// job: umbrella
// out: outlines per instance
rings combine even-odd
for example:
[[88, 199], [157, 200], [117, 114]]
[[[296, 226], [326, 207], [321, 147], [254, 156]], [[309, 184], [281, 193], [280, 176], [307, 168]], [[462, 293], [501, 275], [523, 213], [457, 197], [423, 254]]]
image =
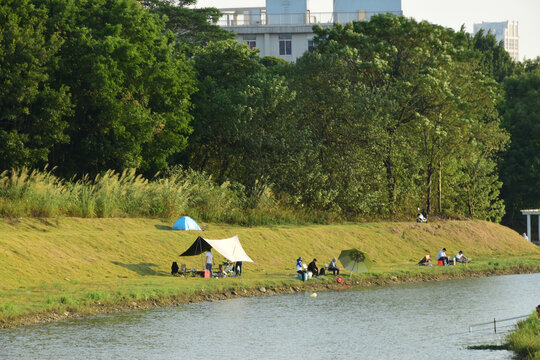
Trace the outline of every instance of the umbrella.
[[351, 271], [351, 277], [353, 272], [357, 273], [362, 272], [368, 272], [371, 265], [371, 262], [368, 257], [367, 254], [360, 250], [356, 249], [351, 249], [347, 250], [343, 250], [339, 256], [339, 260], [342, 264], [344, 268]]

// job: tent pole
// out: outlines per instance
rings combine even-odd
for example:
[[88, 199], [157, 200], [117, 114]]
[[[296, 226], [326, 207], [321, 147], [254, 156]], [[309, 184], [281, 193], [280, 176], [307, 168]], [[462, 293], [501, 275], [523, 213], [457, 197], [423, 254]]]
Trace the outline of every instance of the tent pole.
[[206, 269], [205, 264], [205, 255], [202, 250], [202, 241], [199, 241], [198, 244], [199, 248], [201, 251], [202, 260], [201, 258], [202, 264], [202, 270], [204, 271]]

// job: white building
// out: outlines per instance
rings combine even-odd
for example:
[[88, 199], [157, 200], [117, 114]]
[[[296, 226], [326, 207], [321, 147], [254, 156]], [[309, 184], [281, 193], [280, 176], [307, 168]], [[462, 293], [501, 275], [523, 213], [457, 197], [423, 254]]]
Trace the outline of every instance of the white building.
[[401, 0], [333, 0], [333, 11], [325, 13], [321, 12], [317, 13], [310, 11], [310, 0], [266, 0], [266, 7], [256, 7], [220, 9], [223, 15], [218, 22], [219, 25], [237, 34], [236, 40], [240, 42], [246, 42], [250, 48], [258, 48], [260, 57], [269, 56], [277, 57], [293, 62], [305, 52], [312, 51], [314, 34], [312, 28], [314, 24], [319, 24], [324, 27], [329, 26], [336, 22], [346, 23], [351, 21], [368, 20], [372, 15], [382, 13], [391, 13], [397, 15], [402, 15]]
[[475, 35], [479, 30], [483, 29], [486, 34], [489, 30], [496, 38], [497, 42], [503, 41], [504, 47], [514, 61], [519, 61], [519, 46], [518, 25], [518, 21], [506, 21], [502, 22], [483, 22], [479, 24], [474, 24], [473, 29]]

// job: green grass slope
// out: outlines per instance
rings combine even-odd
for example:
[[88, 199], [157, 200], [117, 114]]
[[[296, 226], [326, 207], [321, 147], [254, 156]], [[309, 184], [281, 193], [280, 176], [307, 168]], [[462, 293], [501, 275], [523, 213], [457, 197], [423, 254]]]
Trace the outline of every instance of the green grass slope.
[[[173, 221], [131, 218], [95, 219], [70, 218], [48, 219], [21, 218], [17, 219], [0, 219], [0, 319], [52, 309], [87, 306], [123, 298], [133, 299], [153, 297], [173, 296], [179, 293], [215, 289], [208, 279], [180, 279], [169, 275], [173, 260], [190, 268], [203, 268], [203, 256], [197, 256], [182, 258], [178, 256], [200, 235], [212, 240], [238, 235], [246, 251], [255, 262], [244, 264], [245, 275], [240, 279], [224, 279], [219, 286], [246, 286], [273, 281], [290, 282], [295, 271], [295, 260], [300, 255], [308, 262], [315, 257], [322, 263], [327, 263], [343, 249], [355, 247], [365, 251], [374, 262], [373, 272], [417, 271], [416, 262], [428, 252], [434, 257], [443, 246], [451, 257], [460, 250], [479, 263], [493, 264], [504, 259], [527, 259], [534, 262], [540, 261], [540, 250], [511, 229], [492, 223], [480, 221], [442, 221], [425, 224], [411, 222], [305, 226], [301, 227], [283, 226], [246, 228], [237, 226], [208, 224], [206, 231], [170, 231]], [[224, 260], [216, 253], [216, 264]], [[442, 271], [434, 268], [421, 271]]]

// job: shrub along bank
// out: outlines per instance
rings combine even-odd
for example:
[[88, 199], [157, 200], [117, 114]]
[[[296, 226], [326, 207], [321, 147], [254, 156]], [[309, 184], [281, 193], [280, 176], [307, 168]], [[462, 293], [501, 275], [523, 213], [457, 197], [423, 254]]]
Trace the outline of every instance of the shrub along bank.
[[540, 359], [540, 321], [538, 315], [535, 313], [525, 320], [518, 322], [516, 331], [510, 334], [507, 339], [509, 348], [517, 353], [521, 358], [534, 359]]
[[[371, 273], [344, 277], [349, 286], [358, 287], [407, 281], [420, 281], [496, 274], [540, 271], [540, 250], [511, 229], [484, 221], [442, 221], [425, 224], [408, 222], [331, 225], [252, 227], [206, 224], [206, 231], [170, 231], [173, 220], [117, 218], [102, 219], [64, 218], [48, 219], [20, 218], [0, 220], [0, 252], [2, 259], [0, 270], [0, 326], [13, 326], [28, 323], [123, 309], [159, 306], [230, 297], [320, 289], [333, 289], [337, 286], [333, 277], [301, 283], [294, 278], [296, 257], [302, 256], [307, 262], [316, 257], [322, 263], [328, 262], [342, 250], [355, 247], [367, 252], [374, 264]], [[170, 268], [173, 260], [190, 268], [203, 268], [203, 256], [178, 258], [199, 234], [210, 239], [224, 238], [239, 234], [244, 249], [255, 262], [244, 264], [244, 274], [241, 278], [209, 279], [171, 277]], [[444, 246], [452, 256], [460, 250], [473, 259], [472, 264], [452, 267], [419, 267], [414, 264], [427, 253], [433, 256]], [[216, 253], [216, 264], [225, 260]]]

